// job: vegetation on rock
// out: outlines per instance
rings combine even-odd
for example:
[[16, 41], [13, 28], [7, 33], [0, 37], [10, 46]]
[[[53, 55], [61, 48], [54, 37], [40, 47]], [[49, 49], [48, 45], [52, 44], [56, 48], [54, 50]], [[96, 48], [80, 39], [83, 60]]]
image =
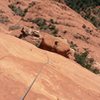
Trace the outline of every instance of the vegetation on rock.
[[89, 55], [89, 51], [85, 49], [85, 51], [80, 53], [75, 53], [74, 57], [75, 55], [75, 61], [81, 65], [85, 68], [91, 71], [96, 74], [99, 74], [100, 72], [98, 69], [93, 66], [94, 62], [94, 59], [93, 58], [89, 58], [88, 55]]
[[22, 17], [25, 16], [25, 15], [27, 11], [27, 9], [22, 10], [20, 6], [18, 8], [16, 5], [12, 4], [11, 3], [8, 7], [13, 11], [14, 11], [16, 15], [18, 15]]
[[100, 28], [100, 6], [99, 8], [100, 4], [100, 0], [65, 0], [66, 4], [79, 13], [86, 19], [90, 21], [92, 23], [98, 28]]
[[58, 33], [58, 29], [56, 28], [55, 23], [53, 19], [49, 21], [48, 21], [43, 18], [37, 18], [33, 19], [29, 19], [29, 21], [38, 25], [40, 30], [42, 30], [50, 32], [50, 34], [54, 35], [54, 36]]

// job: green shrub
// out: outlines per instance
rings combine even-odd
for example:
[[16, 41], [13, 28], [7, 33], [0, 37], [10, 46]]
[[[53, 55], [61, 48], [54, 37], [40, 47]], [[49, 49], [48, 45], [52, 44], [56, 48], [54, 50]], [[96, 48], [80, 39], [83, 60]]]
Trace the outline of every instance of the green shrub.
[[[100, 0], [65, 0], [66, 4], [76, 11], [82, 15], [82, 17], [83, 17], [87, 20], [91, 22], [93, 24], [98, 28], [100, 28], [100, 20], [99, 22], [100, 18], [100, 8], [96, 6], [100, 6]], [[91, 18], [92, 16], [92, 20]]]
[[50, 23], [49, 28], [51, 31], [56, 29], [56, 26], [52, 24], [51, 25]]
[[91, 71], [96, 74], [100, 74], [100, 70], [96, 68], [92, 68]]
[[88, 69], [91, 68], [94, 61], [95, 60], [92, 60], [89, 58], [88, 57], [89, 52], [86, 50], [85, 51], [80, 53], [79, 55], [79, 53], [75, 53], [75, 56], [74, 54], [76, 62], [80, 64], [84, 67]]
[[49, 24], [49, 27], [48, 25], [50, 32], [51, 30], [51, 34], [55, 36], [58, 32], [58, 30], [55, 25], [51, 24]]
[[52, 33], [55, 37], [58, 32], [58, 29], [55, 29], [51, 31], [51, 35]]
[[30, 21], [34, 23], [35, 23], [39, 26], [40, 30], [47, 30], [48, 29], [48, 25], [46, 24], [46, 20], [42, 18], [36, 18], [33, 20]]
[[39, 26], [40, 30], [51, 31], [49, 32], [53, 35], [56, 35], [58, 32], [58, 30], [55, 25], [51, 23], [47, 24], [47, 21], [45, 19], [41, 18], [37, 18], [33, 19], [28, 21], [30, 21], [37, 24]]
[[48, 28], [48, 26], [46, 25], [42, 25], [38, 28], [40, 28], [40, 30], [47, 30]]
[[12, 25], [14, 26], [10, 26], [9, 29], [10, 30], [16, 30], [22, 28], [18, 25]]
[[21, 16], [21, 17], [25, 16], [25, 15], [27, 11], [27, 9], [22, 10], [20, 7], [17, 7], [13, 4], [11, 4], [7, 6], [11, 9], [11, 10], [15, 12], [15, 14]]
[[88, 50], [84, 50], [86, 51], [80, 53], [79, 55], [79, 53], [75, 53], [74, 58], [75, 56], [75, 61], [81, 65], [85, 68], [91, 71], [96, 74], [99, 74], [100, 72], [98, 69], [93, 67], [94, 59], [92, 58], [88, 58], [89, 53]]
[[3, 23], [10, 22], [9, 18], [7, 16], [1, 15], [0, 16], [0, 23]]
[[46, 20], [42, 18], [36, 18], [33, 20], [31, 20], [32, 22], [37, 24], [38, 26], [42, 26], [46, 25]]
[[70, 47], [76, 51], [77, 46], [78, 47], [72, 40], [70, 43]]

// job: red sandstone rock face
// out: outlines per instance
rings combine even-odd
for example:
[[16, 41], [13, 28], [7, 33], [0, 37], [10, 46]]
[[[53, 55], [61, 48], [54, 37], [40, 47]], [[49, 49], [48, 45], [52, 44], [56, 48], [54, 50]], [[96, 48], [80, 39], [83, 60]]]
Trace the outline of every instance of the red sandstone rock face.
[[[100, 37], [99, 33], [100, 33], [92, 24], [84, 19], [78, 14], [67, 6], [65, 4], [59, 3], [56, 1], [55, 3], [55, 0], [43, 0], [45, 1], [39, 0], [35, 0], [35, 5], [28, 10], [28, 12], [24, 18], [25, 19], [30, 18], [34, 19], [40, 17], [41, 17], [47, 20], [53, 19], [58, 23], [54, 25], [59, 29], [59, 33], [58, 34], [65, 38], [70, 42], [72, 41], [76, 44], [81, 51], [84, 48], [89, 48], [89, 50], [91, 50], [90, 54], [99, 64], [100, 60], [100, 56], [98, 55], [100, 52]], [[7, 31], [5, 30], [9, 30], [9, 27], [16, 24], [16, 23], [22, 27], [27, 26], [32, 27], [30, 26], [37, 28], [37, 26], [29, 22], [25, 22], [24, 20], [19, 20], [22, 18], [19, 16], [15, 15], [12, 11], [8, 6], [11, 3], [15, 1], [13, 0], [11, 0], [11, 2], [9, 3], [8, 1], [10, 0], [4, 0], [6, 1], [0, 1], [0, 9], [2, 9], [3, 10], [5, 15], [9, 17], [10, 23], [6, 24], [0, 24], [0, 30], [4, 29], [3, 30], [12, 35], [17, 34], [19, 34], [19, 32], [13, 31]], [[32, 0], [21, 0], [19, 5], [23, 8], [25, 8], [29, 5], [28, 4], [32, 2]], [[85, 38], [83, 39], [78, 39], [74, 38], [77, 37], [77, 34], [81, 34], [79, 35]]]
[[55, 37], [46, 33], [43, 33], [42, 36], [43, 37], [42, 41], [40, 45], [40, 48], [53, 52], [60, 54], [68, 58], [70, 53], [72, 53], [70, 51], [70, 47], [66, 39], [65, 40], [58, 37]]
[[[21, 39], [25, 40], [38, 47], [42, 49], [57, 53], [68, 58], [69, 58], [69, 56], [71, 53], [70, 47], [68, 43], [67, 39], [63, 39], [63, 37], [61, 40], [61, 37], [55, 37], [47, 33], [45, 33], [35, 30], [31, 28], [25, 27], [23, 27], [19, 32], [18, 30], [19, 34], [17, 37]], [[17, 35], [16, 33], [15, 37]]]
[[20, 100], [31, 83], [36, 76], [40, 69], [40, 68], [44, 66], [44, 67], [41, 73], [35, 83], [32, 87], [25, 99], [26, 100], [42, 100], [40, 99], [47, 100], [72, 100], [70, 99], [77, 100], [99, 100], [100, 98], [100, 77], [90, 72], [74, 62], [67, 59], [59, 55], [45, 51], [41, 50], [37, 48], [31, 44], [22, 40], [20, 40], [14, 37], [0, 33], [0, 100]]
[[[100, 100], [100, 77], [90, 72], [74, 62], [67, 59], [57, 54], [41, 50], [32, 45], [34, 41], [33, 42], [34, 38], [30, 36], [23, 38], [29, 42], [27, 42], [23, 41], [11, 36], [3, 34], [2, 33], [13, 35], [17, 37], [20, 35], [20, 30], [10, 30], [9, 32], [9, 27], [16, 24], [20, 25], [21, 28], [26, 26], [29, 27], [34, 26], [35, 29], [39, 28], [35, 25], [29, 22], [25, 22], [24, 20], [19, 21], [21, 17], [14, 14], [8, 6], [9, 4], [8, 0], [1, 0], [0, 3], [0, 9], [4, 10], [4, 15], [9, 17], [10, 23], [6, 23], [4, 24], [0, 23], [0, 100], [20, 100], [31, 83], [38, 73], [40, 69], [40, 68], [44, 66], [44, 68], [33, 86], [26, 97], [25, 100], [70, 100]], [[85, 20], [78, 14], [63, 4], [55, 2], [55, 0], [35, 0], [35, 5], [30, 9], [24, 19], [31, 18], [43, 17], [47, 20], [54, 19], [59, 24], [55, 24], [59, 31], [58, 35], [61, 35], [62, 38], [66, 38], [68, 41], [72, 41], [78, 45], [79, 49], [86, 48], [90, 48], [92, 57], [96, 59], [96, 66], [99, 67], [100, 58], [99, 53], [100, 55], [100, 38], [99, 33], [100, 33], [92, 24]], [[62, 55], [67, 56], [65, 51], [69, 51], [70, 48], [65, 39], [61, 39], [56, 37], [54, 37], [46, 33], [42, 33], [40, 30], [41, 35], [43, 35], [43, 40], [41, 48], [43, 48], [50, 51], [56, 52]], [[32, 0], [20, 0], [20, 4], [22, 8], [26, 8], [28, 5]], [[81, 39], [77, 39], [74, 37], [78, 37], [81, 36]], [[10, 3], [15, 1], [14, 0], [10, 0]], [[86, 27], [82, 27], [84, 26], [84, 23]], [[85, 41], [84, 39], [89, 39]]]
[[[90, 52], [90, 56], [95, 59], [95, 60], [98, 64], [95, 65], [99, 67], [100, 60], [100, 56], [98, 55], [100, 52], [100, 31], [95, 28], [92, 24], [84, 19], [78, 14], [63, 3], [56, 2], [62, 0], [43, 0], [45, 1], [40, 0], [36, 0], [33, 2], [34, 4], [28, 11], [25, 17], [23, 19], [25, 20], [21, 20], [20, 21], [21, 17], [15, 14], [8, 6], [10, 4], [15, 2], [17, 1], [11, 0], [4, 0], [5, 1], [0, 1], [0, 9], [4, 11], [3, 15], [8, 17], [10, 21], [9, 23], [5, 23], [5, 24], [0, 23], [0, 32], [4, 32], [7, 34], [13, 35], [15, 36], [19, 36], [20, 31], [18, 30], [9, 30], [10, 27], [16, 25], [16, 22], [21, 28], [26, 26], [28, 27], [32, 27], [35, 29], [39, 29], [36, 24], [30, 23], [32, 22], [24, 21], [31, 18], [34, 19], [40, 17], [46, 19], [48, 22], [51, 18], [52, 19], [57, 23], [55, 24], [54, 25], [59, 29], [58, 36], [60, 36], [67, 39], [69, 42], [73, 41], [78, 47], [78, 48], [81, 52], [83, 49], [84, 48], [88, 48]], [[21, 7], [23, 9], [28, 7], [29, 3], [32, 3], [32, 0], [20, 0], [20, 2], [18, 5], [16, 2], [16, 5]], [[24, 39], [31, 43], [35, 42], [34, 41], [32, 36], [31, 38], [30, 35], [28, 39], [28, 37]], [[2, 14], [1, 12], [0, 14]], [[41, 30], [40, 31], [41, 33]], [[76, 38], [77, 37], [79, 38]], [[60, 50], [61, 52], [61, 49]]]

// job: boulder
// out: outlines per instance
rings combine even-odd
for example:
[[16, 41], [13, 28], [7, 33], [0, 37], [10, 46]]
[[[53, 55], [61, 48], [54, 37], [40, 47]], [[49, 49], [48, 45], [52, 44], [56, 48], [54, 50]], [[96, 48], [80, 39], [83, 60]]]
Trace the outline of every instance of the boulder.
[[42, 38], [43, 36], [42, 41], [40, 45], [40, 48], [53, 52], [57, 53], [66, 57], [69, 58], [69, 54], [71, 54], [70, 49], [70, 47], [66, 39], [62, 39], [59, 37], [55, 37], [46, 33], [42, 34], [43, 35]]
[[47, 33], [41, 32], [40, 32], [37, 30], [31, 29], [33, 28], [24, 27], [23, 29], [22, 27], [21, 33], [19, 37], [19, 38], [27, 41], [40, 48], [46, 50], [57, 53], [65, 57], [70, 58], [71, 52], [70, 47], [67, 41], [68, 40], [60, 37], [55, 37]]
[[33, 28], [23, 27], [21, 31], [21, 33], [19, 37], [18, 38], [25, 40], [33, 44], [34, 46], [35, 44], [38, 48], [39, 46], [40, 45], [42, 41], [42, 37], [39, 31], [37, 30], [31, 29]]

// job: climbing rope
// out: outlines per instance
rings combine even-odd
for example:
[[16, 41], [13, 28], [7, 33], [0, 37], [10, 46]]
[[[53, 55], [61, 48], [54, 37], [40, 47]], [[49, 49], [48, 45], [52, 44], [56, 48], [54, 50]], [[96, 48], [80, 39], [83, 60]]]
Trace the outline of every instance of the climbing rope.
[[45, 54], [47, 58], [47, 61], [40, 69], [38, 73], [35, 78], [34, 78], [32, 82], [22, 97], [21, 100], [24, 100], [25, 98], [28, 94], [32, 87], [35, 83], [36, 81], [39, 77], [44, 68], [48, 63], [49, 65], [49, 58], [46, 52]]
[[[21, 100], [24, 100], [25, 98], [28, 94], [32, 87], [35, 83], [37, 79], [38, 79], [44, 68], [48, 63], [49, 65], [49, 58], [46, 52], [45, 53], [45, 54], [47, 58], [47, 62], [45, 63], [44, 64], [39, 70], [39, 71], [35, 77], [32, 81], [28, 88], [27, 89], [24, 94], [21, 98]], [[24, 16], [20, 18], [17, 23], [14, 24], [17, 25], [18, 25], [24, 17]], [[6, 57], [1, 57], [3, 58], [0, 58], [1, 59], [5, 58]], [[12, 30], [11, 34], [13, 32]]]
[[[23, 96], [22, 95], [21, 100], [24, 100], [25, 98], [28, 94], [34, 84], [40, 75], [43, 69], [46, 65], [47, 63], [48, 65], [49, 59], [47, 54], [46, 53], [47, 58], [47, 62], [43, 65], [45, 66], [42, 66], [36, 76], [33, 80], [28, 88], [25, 92]], [[14, 25], [18, 25], [24, 17], [24, 16], [19, 19], [21, 20], [17, 20], [19, 21]], [[12, 30], [11, 34], [13, 32]]]

